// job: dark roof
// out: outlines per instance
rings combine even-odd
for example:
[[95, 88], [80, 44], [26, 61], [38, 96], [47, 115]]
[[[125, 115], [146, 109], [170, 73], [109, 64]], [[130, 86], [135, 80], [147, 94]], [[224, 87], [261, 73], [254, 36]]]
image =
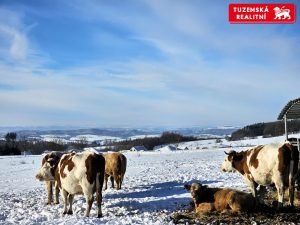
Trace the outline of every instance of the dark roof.
[[282, 110], [279, 115], [277, 119], [280, 120], [282, 120], [286, 114], [287, 119], [299, 119], [300, 117], [300, 98], [298, 98], [293, 100], [292, 100], [287, 103], [287, 104]]

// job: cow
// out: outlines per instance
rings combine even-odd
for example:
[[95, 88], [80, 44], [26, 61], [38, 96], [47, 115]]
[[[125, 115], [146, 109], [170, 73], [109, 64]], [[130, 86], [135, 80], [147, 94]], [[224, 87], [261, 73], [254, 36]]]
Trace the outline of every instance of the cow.
[[[55, 204], [59, 204], [59, 189], [57, 183], [54, 181], [45, 181], [46, 191], [47, 189], [48, 199], [47, 204], [49, 205], [53, 203], [54, 202]], [[59, 163], [58, 162], [63, 153], [54, 151], [49, 153], [45, 154], [42, 160], [42, 166], [43, 166], [45, 162], [50, 161], [54, 161], [55, 163]], [[55, 194], [55, 201], [53, 201], [53, 188], [54, 186]]]
[[245, 151], [240, 152], [232, 151], [228, 153], [225, 152], [227, 155], [222, 163], [221, 170], [225, 172], [229, 172], [235, 170], [242, 174], [246, 182], [249, 186], [253, 195], [258, 203], [257, 190], [257, 186], [260, 185], [264, 186], [275, 185], [278, 195], [278, 202], [277, 207], [278, 211], [283, 205], [284, 195], [285, 188], [289, 188], [289, 204], [294, 207], [294, 197], [295, 181], [298, 167], [299, 153], [296, 147], [295, 147], [288, 142], [281, 144], [275, 144], [259, 145]]
[[106, 191], [107, 187], [108, 177], [110, 177], [112, 185], [112, 188], [114, 188], [114, 179], [116, 182], [117, 186], [117, 190], [121, 189], [121, 188], [123, 181], [124, 176], [126, 171], [127, 161], [126, 157], [123, 154], [119, 153], [106, 153], [104, 155], [106, 163], [105, 166], [105, 176], [104, 180], [105, 182], [105, 186], [104, 188]]
[[206, 185], [203, 185], [199, 183], [194, 183], [191, 185], [185, 185], [184, 187], [191, 193], [192, 197], [195, 207], [196, 213], [205, 213], [215, 211], [223, 213], [230, 212], [230, 213], [245, 212], [250, 212], [255, 210], [256, 202], [254, 197], [249, 193], [239, 191], [232, 189], [224, 188], [226, 189], [218, 188], [211, 188]]
[[[64, 204], [63, 214], [73, 214], [72, 206], [75, 193], [76, 194], [83, 194], [85, 197], [87, 205], [85, 213], [85, 217], [89, 217], [90, 212], [93, 201], [94, 200], [93, 195], [96, 191], [96, 197], [98, 209], [98, 217], [102, 217], [102, 211], [101, 207], [102, 199], [102, 189], [104, 180], [105, 166], [105, 160], [103, 156], [94, 152], [90, 151], [85, 151], [81, 153], [72, 153], [64, 154], [61, 158], [57, 164], [51, 160], [46, 161], [37, 174], [36, 178], [41, 181], [56, 181], [61, 192]], [[68, 203], [69, 205], [69, 209], [67, 209]]]

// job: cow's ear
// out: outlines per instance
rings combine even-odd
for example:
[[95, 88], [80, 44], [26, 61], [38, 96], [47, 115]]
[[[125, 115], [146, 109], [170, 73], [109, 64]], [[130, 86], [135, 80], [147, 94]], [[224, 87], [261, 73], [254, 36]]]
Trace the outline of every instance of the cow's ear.
[[52, 169], [53, 168], [54, 168], [56, 164], [56, 163], [55, 159], [52, 158], [48, 160], [47, 161]]
[[55, 158], [55, 162], [58, 162], [60, 159], [60, 157], [56, 155]]
[[186, 185], [188, 184], [184, 185], [184, 188], [189, 191], [190, 191], [191, 187], [191, 185]]
[[241, 161], [243, 158], [243, 154], [242, 153], [238, 153], [234, 152], [236, 153], [233, 155], [233, 160], [237, 161]]
[[205, 190], [209, 187], [206, 185], [202, 185], [201, 189], [204, 190]]

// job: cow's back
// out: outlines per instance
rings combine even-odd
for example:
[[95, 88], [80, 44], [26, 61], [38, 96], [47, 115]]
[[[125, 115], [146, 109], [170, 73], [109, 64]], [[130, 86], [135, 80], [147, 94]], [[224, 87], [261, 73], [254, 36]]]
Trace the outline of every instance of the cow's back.
[[216, 209], [216, 210], [221, 212], [225, 210], [231, 209], [231, 210], [236, 212], [243, 211], [250, 211], [254, 210], [255, 202], [255, 198], [250, 194], [235, 190], [225, 188], [227, 189], [221, 189], [214, 194], [214, 198], [215, 200], [214, 205]]
[[126, 171], [127, 160], [125, 156], [123, 154], [119, 153], [108, 153], [104, 155], [106, 163], [105, 170], [105, 172], [109, 175], [113, 176], [115, 174], [124, 174]]
[[64, 189], [70, 193], [75, 194], [82, 194], [82, 184], [90, 185], [88, 184], [94, 185], [96, 184], [95, 180], [98, 173], [104, 174], [105, 161], [102, 155], [99, 155], [93, 152], [86, 151], [78, 154], [73, 153], [69, 154], [65, 154], [61, 159], [59, 165], [59, 173], [62, 185]]
[[251, 174], [252, 178], [259, 184], [264, 185], [268, 185], [274, 183], [274, 179], [278, 179], [278, 177], [283, 177], [286, 183], [288, 180], [288, 175], [290, 167], [290, 162], [293, 157], [293, 151], [292, 146], [288, 143], [283, 144], [272, 144], [257, 146], [250, 151], [247, 156], [247, 165]]

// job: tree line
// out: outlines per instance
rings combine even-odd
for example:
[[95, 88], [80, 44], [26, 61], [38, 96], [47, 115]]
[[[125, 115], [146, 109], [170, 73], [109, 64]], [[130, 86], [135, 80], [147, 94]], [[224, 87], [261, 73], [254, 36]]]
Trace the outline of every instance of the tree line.
[[126, 149], [128, 150], [135, 146], [143, 146], [147, 148], [148, 150], [152, 150], [155, 146], [170, 144], [174, 143], [192, 141], [198, 140], [198, 139], [192, 136], [184, 136], [174, 132], [165, 132], [159, 137], [147, 137], [139, 139], [120, 141], [122, 142], [116, 142], [112, 144], [116, 147], [116, 150], [122, 150]]
[[84, 139], [77, 141], [66, 143], [61, 140], [45, 141], [37, 139], [31, 139], [29, 140], [23, 137], [17, 138], [17, 133], [12, 132], [8, 132], [4, 137], [4, 140], [0, 140], [0, 155], [19, 155], [23, 152], [29, 151], [32, 154], [41, 154], [46, 151], [65, 151], [69, 149], [82, 149], [86, 147], [96, 146], [95, 145], [95, 143], [90, 144], [85, 140]]
[[[16, 133], [6, 133], [4, 140], [0, 140], [0, 155], [19, 155], [25, 151], [30, 151], [31, 154], [41, 154], [46, 151], [65, 151], [73, 149], [82, 150], [86, 147], [95, 147], [100, 145], [94, 142], [90, 143], [84, 138], [80, 140], [73, 142], [69, 142], [67, 143], [62, 140], [45, 141], [37, 139], [31, 139], [29, 140], [23, 137], [18, 138]], [[176, 143], [180, 142], [193, 141], [198, 140], [197, 138], [190, 136], [184, 136], [177, 133], [171, 132], [165, 132], [159, 137], [148, 137], [140, 139], [131, 140], [127, 140], [119, 142], [107, 143], [107, 149], [112, 149], [109, 147], [113, 146], [116, 151], [130, 149], [134, 146], [144, 146], [151, 151], [155, 146]]]
[[[280, 136], [284, 134], [285, 132], [284, 121], [277, 121], [273, 122], [263, 123], [258, 123], [246, 126], [238, 130], [234, 131], [229, 139], [230, 140], [232, 141], [244, 139], [246, 137], [255, 137], [259, 136], [268, 137]], [[299, 132], [300, 130], [300, 120], [291, 120], [287, 122], [288, 128], [288, 132], [290, 133]]]

